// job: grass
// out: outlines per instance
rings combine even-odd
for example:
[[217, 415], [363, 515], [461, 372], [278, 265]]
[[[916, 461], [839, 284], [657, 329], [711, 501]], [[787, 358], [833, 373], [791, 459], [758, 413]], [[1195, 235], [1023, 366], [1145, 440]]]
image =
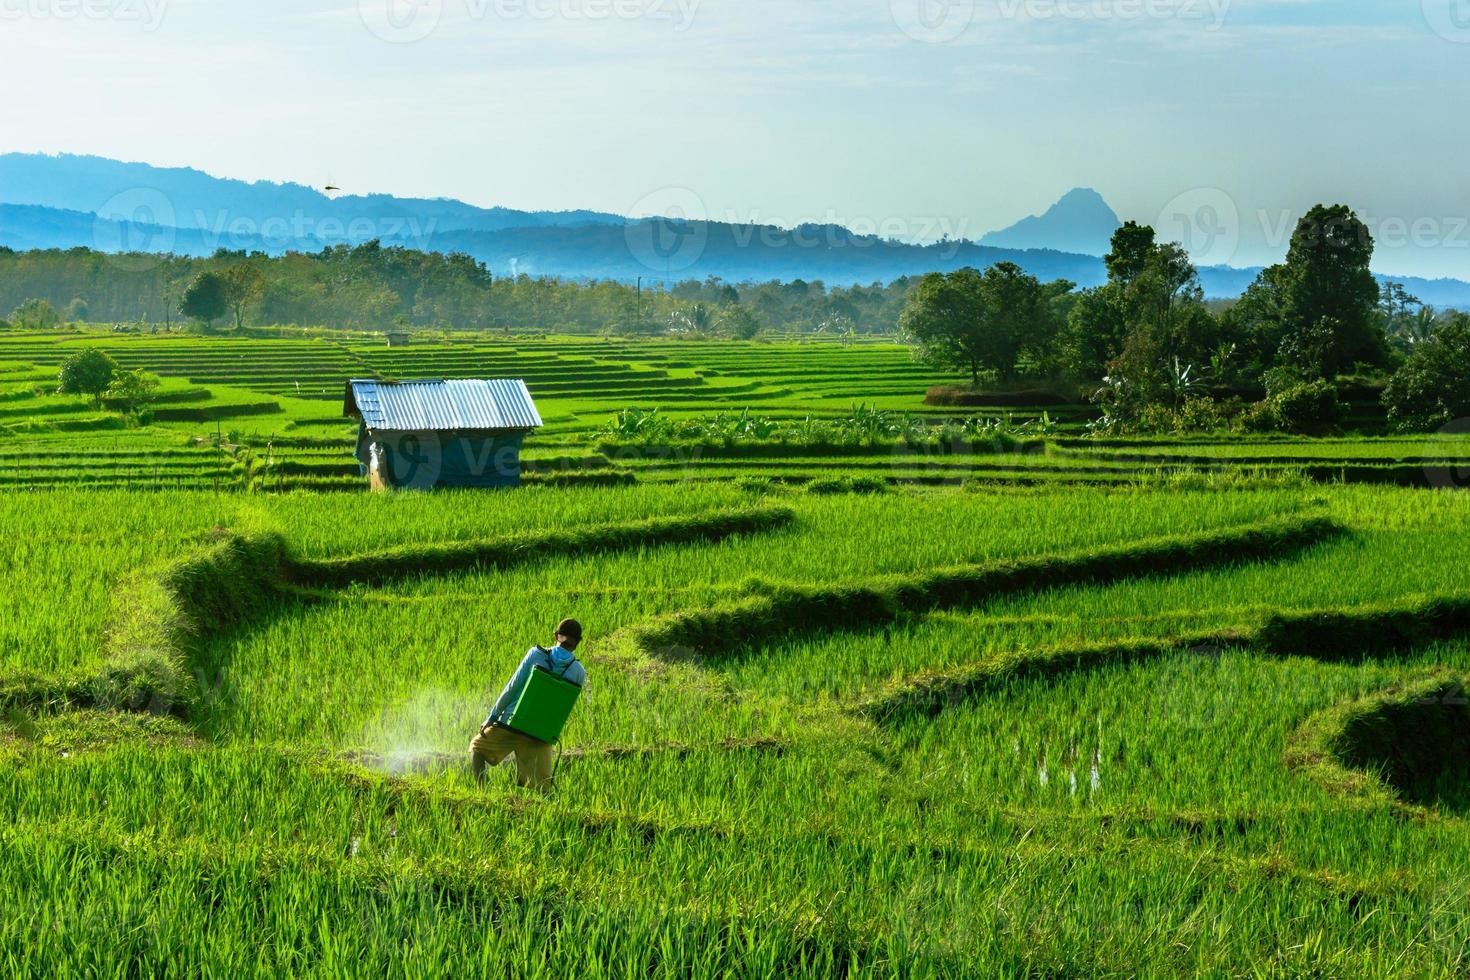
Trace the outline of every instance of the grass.
[[[1044, 453], [898, 462], [872, 454], [700, 460], [691, 472], [596, 456], [595, 431], [626, 399], [623, 374], [661, 372], [677, 412], [712, 415], [728, 381], [788, 414], [849, 411], [866, 373], [922, 390], [940, 382], [885, 347], [584, 342], [381, 350], [355, 344], [107, 338], [138, 362], [168, 355], [184, 408], [231, 387], [278, 400], [279, 414], [220, 420], [258, 452], [271, 435], [300, 480], [329, 476], [350, 436], [331, 400], [226, 383], [248, 374], [270, 388], [332, 388], [334, 366], [561, 372], [588, 390], [543, 399], [549, 423], [530, 456], [549, 474], [635, 470], [638, 484], [431, 495], [252, 491], [212, 483], [214, 424], [0, 436], [0, 527], [0, 853], [0, 967], [7, 975], [756, 976], [1455, 976], [1470, 970], [1470, 823], [1458, 685], [1470, 674], [1460, 563], [1470, 539], [1470, 501], [1454, 492], [1312, 483], [1280, 473], [1302, 457], [1386, 464], [1425, 457], [1402, 439], [1240, 443], [1239, 468], [1141, 461], [1145, 447], [1099, 444], [1085, 455], [1051, 437]], [[584, 621], [590, 686], [567, 732], [554, 793], [525, 793], [502, 771], [477, 789], [462, 764], [467, 740], [521, 654], [565, 614]], [[77, 340], [0, 341], [18, 381]], [[967, 488], [898, 482], [945, 466], [973, 479]], [[1173, 441], [1157, 454], [1215, 459], [1231, 447]], [[990, 464], [1057, 470], [1029, 487]], [[792, 475], [827, 482], [828, 494], [784, 484]], [[1118, 471], [1113, 485], [1085, 483], [1086, 470]], [[701, 655], [668, 657], [664, 639]]]

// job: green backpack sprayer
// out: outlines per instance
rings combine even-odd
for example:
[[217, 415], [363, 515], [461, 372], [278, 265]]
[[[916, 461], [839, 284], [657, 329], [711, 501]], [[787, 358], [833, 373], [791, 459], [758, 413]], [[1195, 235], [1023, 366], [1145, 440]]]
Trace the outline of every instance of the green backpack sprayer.
[[[566, 680], [564, 674], [576, 661], [575, 657], [558, 672], [539, 665], [534, 666], [516, 703], [504, 721], [506, 727], [548, 744], [556, 744], [582, 692], [581, 687]], [[550, 664], [550, 652], [538, 647], [538, 651], [546, 655]]]

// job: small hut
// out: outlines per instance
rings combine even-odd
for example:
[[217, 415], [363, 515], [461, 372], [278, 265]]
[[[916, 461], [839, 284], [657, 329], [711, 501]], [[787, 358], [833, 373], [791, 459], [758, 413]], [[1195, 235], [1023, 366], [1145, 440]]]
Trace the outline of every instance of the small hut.
[[520, 485], [520, 451], [524, 435], [543, 423], [523, 380], [494, 380], [348, 381], [343, 414], [360, 421], [355, 455], [372, 488], [511, 487]]
[[390, 348], [407, 347], [410, 343], [410, 336], [407, 331], [397, 330], [387, 332], [387, 346]]

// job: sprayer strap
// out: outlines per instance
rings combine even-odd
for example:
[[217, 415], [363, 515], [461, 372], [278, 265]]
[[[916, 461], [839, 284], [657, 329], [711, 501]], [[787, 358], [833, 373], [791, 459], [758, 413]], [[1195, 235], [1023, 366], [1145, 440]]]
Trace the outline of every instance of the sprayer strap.
[[565, 676], [570, 667], [578, 661], [574, 654], [571, 660], [563, 667], [558, 674], [551, 651], [538, 645], [533, 648], [546, 657], [548, 664], [547, 671], [565, 681]]

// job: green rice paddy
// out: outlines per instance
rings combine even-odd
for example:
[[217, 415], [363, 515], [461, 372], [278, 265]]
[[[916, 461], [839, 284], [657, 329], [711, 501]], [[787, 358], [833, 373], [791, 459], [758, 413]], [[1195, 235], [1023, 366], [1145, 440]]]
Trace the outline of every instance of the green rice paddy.
[[[1406, 643], [1386, 619], [1410, 603], [1467, 598], [1470, 497], [1453, 490], [1330, 477], [1311, 468], [1459, 466], [1462, 441], [1391, 438], [1113, 445], [1080, 438], [1073, 412], [1028, 452], [920, 456], [892, 447], [617, 458], [597, 446], [600, 426], [630, 404], [691, 417], [747, 408], [777, 417], [836, 417], [860, 403], [924, 415], [923, 388], [943, 382], [893, 347], [556, 340], [444, 343], [388, 351], [362, 341], [0, 336], [0, 971], [35, 976], [1159, 976], [1463, 976], [1470, 967], [1470, 713], [1459, 684], [1470, 675], [1470, 616], [1446, 601], [1434, 635]], [[361, 489], [339, 403], [345, 378], [369, 374], [526, 376], [549, 425], [528, 443], [528, 469], [633, 473], [629, 487], [530, 485], [513, 492], [373, 495]], [[552, 794], [522, 792], [502, 769], [481, 789], [469, 778], [465, 746], [521, 654], [568, 614], [585, 623], [589, 687], [566, 732]], [[200, 412], [129, 429], [81, 401], [37, 392], [67, 350], [87, 343], [168, 378], [160, 406]], [[804, 485], [832, 476], [877, 477], [882, 492], [813, 494]], [[1307, 649], [1285, 651], [1268, 625], [1286, 615]], [[1324, 613], [1351, 611], [1351, 651]]]

